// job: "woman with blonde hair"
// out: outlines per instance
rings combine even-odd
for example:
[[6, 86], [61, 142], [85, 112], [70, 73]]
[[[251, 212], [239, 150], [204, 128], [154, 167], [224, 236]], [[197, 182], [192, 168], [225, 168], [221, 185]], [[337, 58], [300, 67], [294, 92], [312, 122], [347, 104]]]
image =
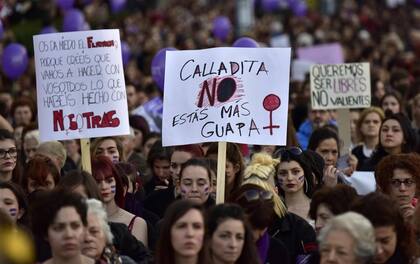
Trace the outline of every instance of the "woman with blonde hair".
[[[281, 240], [288, 250], [290, 255], [291, 263], [295, 263], [298, 258], [305, 258], [314, 252], [316, 252], [316, 235], [314, 230], [307, 221], [296, 215], [287, 211], [287, 209], [279, 195], [278, 195], [275, 183], [276, 167], [279, 163], [279, 160], [273, 158], [267, 154], [261, 153], [253, 155], [251, 162], [246, 168], [244, 174], [244, 180], [242, 185], [252, 186], [253, 184], [257, 188], [261, 189], [272, 194], [272, 201], [274, 205], [275, 217], [272, 224], [268, 227], [268, 232], [271, 237]], [[239, 197], [240, 193], [235, 193], [232, 197]]]

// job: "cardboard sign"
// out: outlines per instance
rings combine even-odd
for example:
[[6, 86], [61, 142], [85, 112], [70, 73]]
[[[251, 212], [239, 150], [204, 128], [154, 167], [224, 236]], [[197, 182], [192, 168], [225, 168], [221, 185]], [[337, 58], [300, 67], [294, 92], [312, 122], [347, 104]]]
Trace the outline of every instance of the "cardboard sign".
[[163, 114], [163, 142], [164, 146], [220, 141], [224, 141], [249, 144], [285, 145], [286, 141], [290, 62], [291, 52], [290, 48], [213, 48], [215, 49], [180, 51], [167, 51], [166, 56], [164, 105]]
[[333, 43], [331, 44], [325, 44], [308, 47], [300, 48], [297, 49], [298, 60], [299, 59], [307, 61], [311, 61], [318, 64], [339, 64], [344, 62], [344, 57], [341, 45], [338, 43]]
[[122, 61], [120, 39], [118, 30], [99, 30], [91, 31], [48, 34], [34, 36], [34, 42], [38, 113], [38, 117], [41, 141], [83, 138], [129, 134], [128, 112], [123, 68]]
[[361, 108], [370, 107], [371, 103], [370, 74], [369, 63], [348, 63], [346, 64], [324, 64], [312, 65], [310, 71], [311, 101], [313, 109], [329, 109], [352, 108]]

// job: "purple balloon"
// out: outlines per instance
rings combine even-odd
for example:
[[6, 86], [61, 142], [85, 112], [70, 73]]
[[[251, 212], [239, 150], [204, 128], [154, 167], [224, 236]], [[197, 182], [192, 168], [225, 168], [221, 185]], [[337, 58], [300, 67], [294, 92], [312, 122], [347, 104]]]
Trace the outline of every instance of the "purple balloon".
[[280, 8], [280, 4], [279, 0], [262, 0], [261, 2], [261, 6], [263, 10], [263, 11], [268, 12], [276, 11]]
[[222, 41], [225, 41], [229, 34], [231, 30], [231, 23], [229, 19], [225, 16], [217, 16], [213, 21], [213, 33], [215, 37]]
[[28, 64], [28, 54], [26, 49], [23, 45], [16, 43], [11, 43], [3, 50], [2, 59], [2, 65], [3, 71], [7, 77], [13, 80], [17, 79], [24, 73], [27, 68]]
[[85, 19], [83, 14], [80, 10], [76, 9], [71, 9], [67, 11], [66, 12], [63, 20], [62, 29], [64, 32], [75, 31], [79, 31], [84, 30], [85, 26]]
[[164, 91], [165, 62], [166, 60], [166, 51], [176, 50], [176, 49], [172, 47], [167, 47], [169, 48], [164, 48], [158, 51], [154, 57], [151, 64], [151, 71], [153, 80], [154, 80], [162, 92]]
[[57, 0], [55, 1], [58, 6], [63, 10], [66, 10], [72, 8], [74, 5], [75, 0]]
[[45, 34], [54, 33], [58, 32], [56, 28], [53, 26], [47, 26], [43, 28], [42, 29], [40, 32], [40, 34]]
[[4, 30], [3, 24], [1, 20], [0, 21], [0, 40], [3, 38]]
[[122, 58], [123, 66], [126, 66], [128, 63], [131, 57], [131, 50], [128, 44], [124, 41], [121, 42], [121, 46]]
[[243, 47], [258, 48], [259, 46], [259, 45], [254, 39], [247, 37], [241, 37], [234, 42], [232, 46], [235, 47]]
[[291, 8], [294, 14], [295, 15], [299, 17], [305, 16], [307, 13], [307, 7], [305, 2], [303, 1], [295, 1], [295, 2], [292, 6], [291, 4]]
[[115, 13], [122, 11], [125, 8], [126, 4], [126, 0], [110, 0], [110, 4], [111, 10], [114, 14]]

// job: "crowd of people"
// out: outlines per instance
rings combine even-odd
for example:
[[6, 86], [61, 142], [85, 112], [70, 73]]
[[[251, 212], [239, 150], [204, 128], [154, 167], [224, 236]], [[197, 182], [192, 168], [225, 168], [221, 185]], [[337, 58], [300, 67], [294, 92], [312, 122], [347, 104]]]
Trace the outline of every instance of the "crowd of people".
[[[420, 10], [418, 1], [326, 0], [300, 1], [302, 9], [296, 10], [291, 7], [295, 1], [254, 0], [255, 22], [244, 34], [256, 40], [261, 47], [277, 46], [280, 36], [284, 45], [292, 47], [294, 62], [296, 48], [328, 43], [339, 43], [343, 49], [345, 62], [369, 62], [371, 71], [371, 108], [351, 109], [351, 152], [341, 152], [342, 141], [338, 132], [336, 111], [311, 109], [309, 78], [291, 78], [287, 146], [226, 144], [225, 203], [215, 205], [218, 142], [168, 147], [162, 147], [160, 119], [141, 108], [149, 101], [162, 96], [163, 89], [158, 88], [151, 75], [150, 66], [153, 57], [161, 48], [172, 47], [180, 50], [230, 46], [239, 35], [234, 29], [223, 39], [212, 30], [212, 20], [218, 16], [228, 17], [234, 26], [239, 1], [199, 0], [170, 0], [166, 1], [126, 0], [125, 9], [116, 10], [114, 1], [86, 0], [68, 1], [82, 12], [90, 29], [117, 28], [130, 47], [130, 58], [125, 67], [125, 75], [130, 127], [130, 135], [90, 139], [91, 173], [82, 170], [79, 140], [41, 142], [37, 122], [34, 62], [32, 58], [27, 70], [15, 81], [0, 74], [0, 263], [120, 263], [193, 264], [344, 263], [420, 263], [420, 206], [417, 202], [420, 194], [420, 63]], [[65, 1], [42, 1], [8, 0], [0, 3], [0, 16], [4, 29], [0, 48], [13, 41], [25, 41], [25, 37], [38, 33], [43, 26], [58, 25]], [[376, 191], [361, 196], [348, 180], [355, 171], [373, 171], [376, 182]]]

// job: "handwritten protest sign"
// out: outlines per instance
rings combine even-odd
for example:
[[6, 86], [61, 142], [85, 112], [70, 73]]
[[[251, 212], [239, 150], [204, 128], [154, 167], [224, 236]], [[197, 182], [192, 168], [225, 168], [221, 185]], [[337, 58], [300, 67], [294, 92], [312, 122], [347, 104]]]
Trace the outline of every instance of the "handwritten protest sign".
[[129, 134], [128, 113], [119, 32], [118, 30], [98, 30], [92, 31], [46, 34], [34, 36], [34, 43], [37, 91], [37, 98], [41, 141], [97, 137]]
[[224, 141], [251, 144], [285, 145], [286, 141], [290, 63], [291, 52], [290, 48], [216, 48], [212, 49], [181, 51], [166, 51], [165, 86], [163, 117], [163, 145], [172, 145], [189, 144], [203, 142]]
[[310, 71], [311, 101], [313, 109], [329, 109], [352, 108], [357, 108], [370, 107], [371, 101], [370, 76], [369, 63], [348, 63], [346, 64], [324, 64], [312, 65]]
[[298, 59], [309, 61], [319, 64], [339, 64], [344, 62], [344, 55], [342, 49], [341, 44], [337, 43], [332, 43], [330, 44], [325, 44], [299, 48], [297, 50]]

